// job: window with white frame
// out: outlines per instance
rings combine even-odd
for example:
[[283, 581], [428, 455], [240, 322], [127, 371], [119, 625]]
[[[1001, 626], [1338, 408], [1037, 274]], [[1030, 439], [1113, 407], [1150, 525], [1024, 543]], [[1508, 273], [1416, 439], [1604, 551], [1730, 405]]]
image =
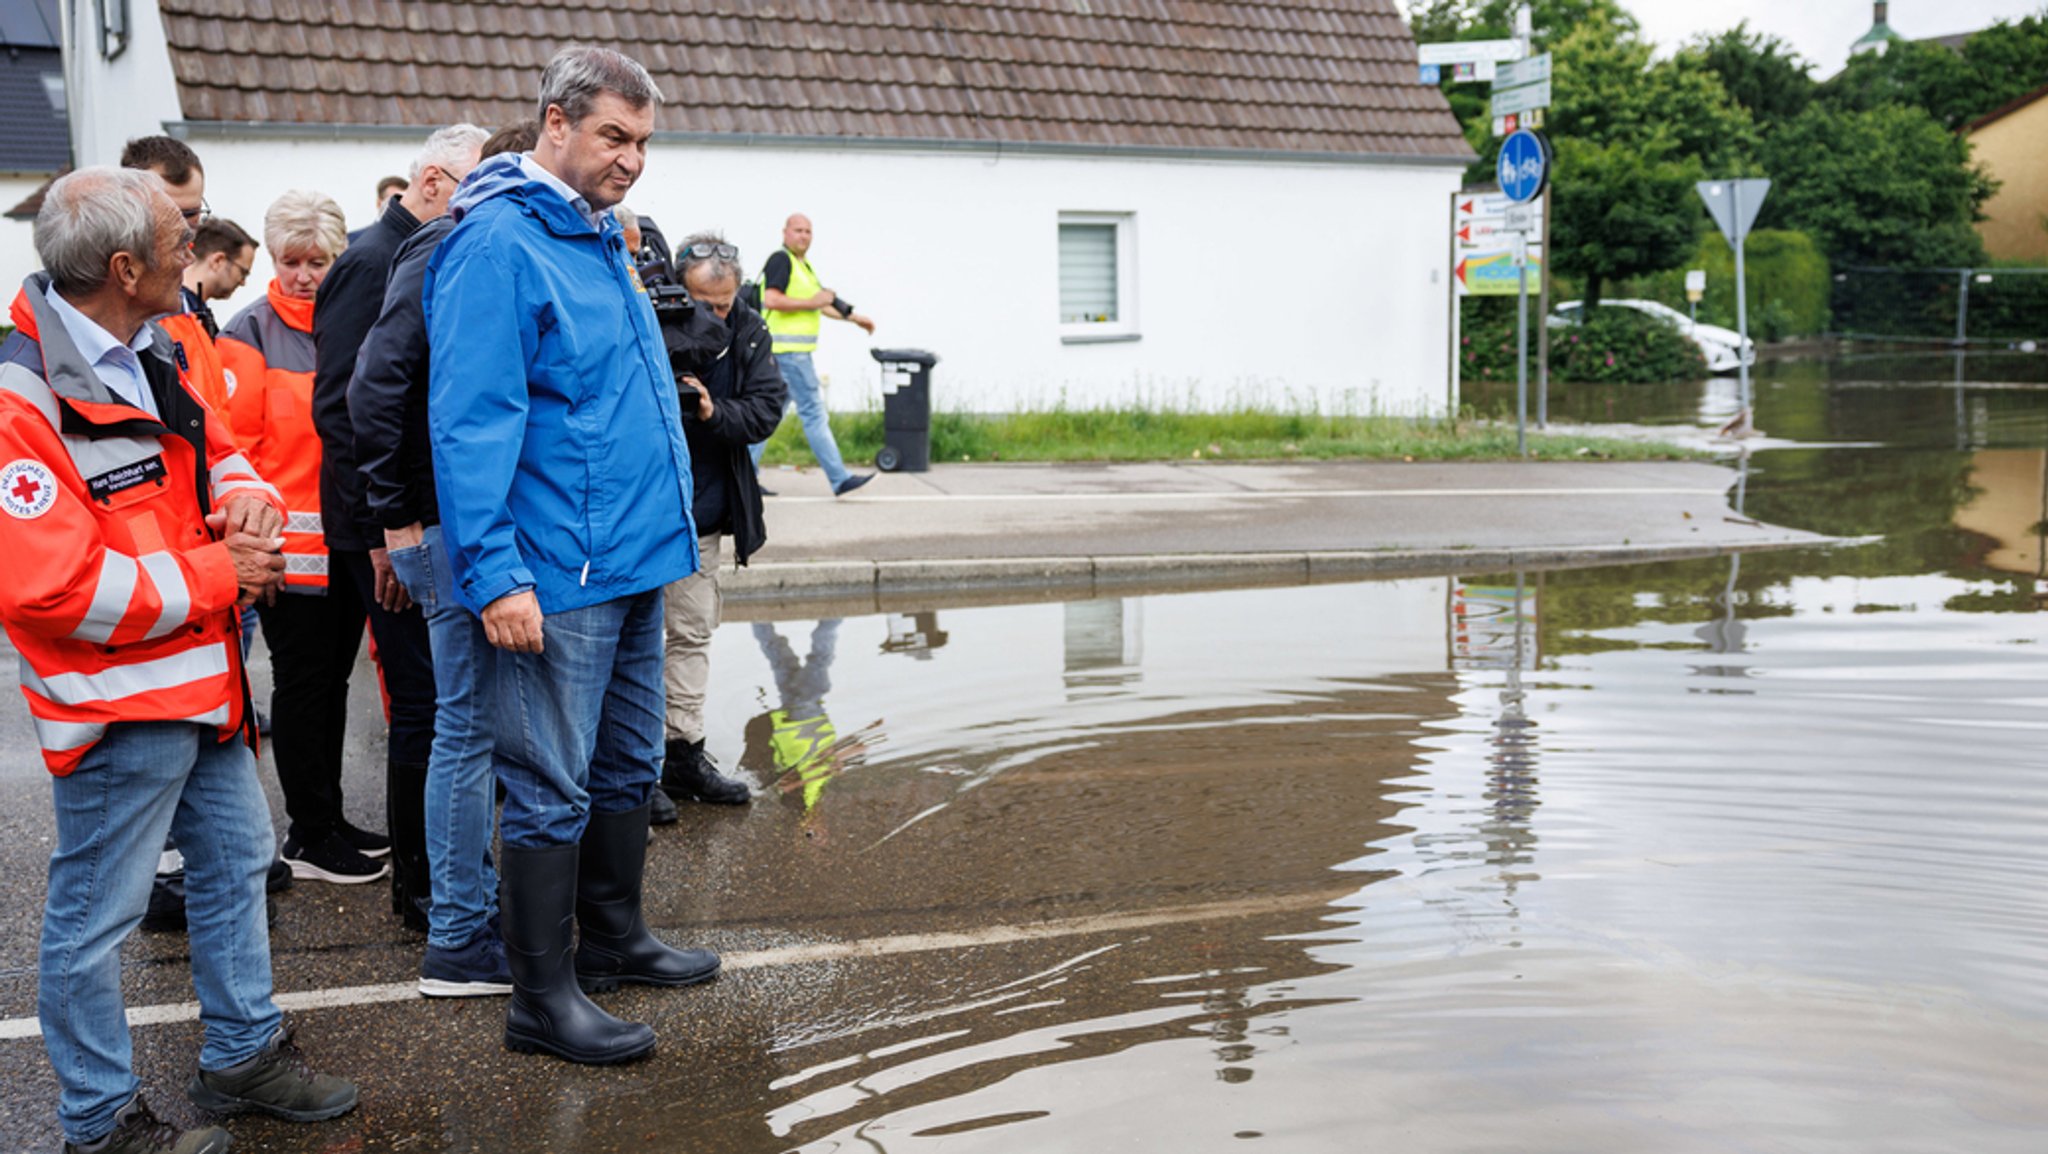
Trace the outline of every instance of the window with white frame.
[[1139, 335], [1136, 313], [1135, 274], [1135, 225], [1132, 213], [1061, 213], [1058, 230], [1060, 331], [1063, 341], [1133, 340]]

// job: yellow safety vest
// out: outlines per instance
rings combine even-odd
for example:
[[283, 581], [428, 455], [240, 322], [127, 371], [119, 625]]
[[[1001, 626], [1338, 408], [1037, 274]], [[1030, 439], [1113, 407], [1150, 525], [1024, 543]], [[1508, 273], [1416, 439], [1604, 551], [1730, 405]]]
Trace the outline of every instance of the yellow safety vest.
[[[817, 344], [822, 315], [820, 310], [766, 310], [765, 320], [772, 337], [772, 353], [814, 352]], [[818, 293], [822, 286], [808, 261], [784, 248], [791, 261], [790, 280], [783, 293], [794, 299], [805, 299]]]

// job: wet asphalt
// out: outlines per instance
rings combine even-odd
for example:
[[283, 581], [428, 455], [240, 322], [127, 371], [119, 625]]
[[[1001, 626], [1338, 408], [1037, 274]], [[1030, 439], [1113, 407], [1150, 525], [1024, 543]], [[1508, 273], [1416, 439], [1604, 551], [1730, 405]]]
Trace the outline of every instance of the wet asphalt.
[[[1076, 742], [1073, 751], [959, 794], [941, 766], [814, 813], [772, 788], [747, 807], [684, 806], [682, 823], [654, 832], [647, 885], [649, 921], [670, 940], [719, 949], [729, 968], [715, 984], [683, 991], [627, 990], [601, 998], [608, 1009], [654, 1023], [662, 1042], [647, 1062], [590, 1070], [501, 1048], [502, 999], [426, 1000], [410, 994], [424, 941], [391, 916], [385, 884], [345, 887], [303, 881], [280, 897], [272, 937], [274, 980], [315, 1062], [360, 1082], [362, 1107], [337, 1122], [305, 1126], [235, 1119], [238, 1151], [782, 1150], [820, 1139], [876, 1092], [859, 1075], [876, 1057], [927, 1044], [963, 1006], [1017, 1015], [1016, 1052], [935, 1068], [890, 1089], [893, 1103], [937, 1102], [1022, 1066], [1033, 1048], [1071, 1047], [1078, 1058], [1196, 1029], [1218, 1037], [1219, 1078], [1229, 1081], [1230, 1035], [1254, 1028], [1262, 1008], [1235, 1003], [1217, 973], [1242, 968], [1267, 985], [1324, 968], [1293, 939], [1364, 879], [1334, 877], [1326, 866], [1390, 831], [1399, 808], [1396, 783], [1360, 766], [1400, 765], [1404, 735], [1343, 718], [1430, 711], [1443, 685], [1365, 686], [1326, 729], [1260, 727], [1257, 712], [1188, 710], [1163, 732]], [[1343, 561], [1326, 579], [1369, 577], [1375, 556], [1410, 572], [1480, 569], [1500, 550], [1559, 565], [1815, 544], [1820, 538], [1743, 519], [1728, 504], [1737, 471], [1709, 464], [946, 467], [925, 475], [883, 477], [855, 498], [833, 501], [814, 474], [771, 474], [770, 549], [735, 586], [727, 620], [812, 616], [822, 604], [869, 612], [892, 601], [1052, 599], [1108, 588], [1309, 581], [1316, 555]], [[37, 938], [52, 831], [47, 782], [21, 705], [0, 708], [0, 843], [11, 881], [0, 896], [0, 1150], [56, 1150], [55, 1082], [34, 1031]], [[166, 1117], [195, 1120], [181, 1093], [198, 1046], [183, 935], [137, 933], [123, 953], [128, 1005], [170, 1019], [133, 1029], [144, 1093]], [[345, 789], [352, 819], [381, 829], [381, 714], [367, 661], [353, 681]], [[1282, 795], [1247, 768], [1281, 758], [1293, 769]], [[1282, 559], [1277, 573], [1206, 561], [1222, 554]], [[1005, 1122], [964, 1117], [921, 1135], [932, 1140]], [[1083, 1039], [1061, 1037], [1058, 1019], [1118, 1022]], [[942, 801], [952, 808], [945, 824], [902, 821]], [[265, 698], [269, 670], [259, 645], [251, 674]], [[1088, 570], [1032, 567], [1046, 558], [1088, 561]], [[277, 815], [283, 806], [266, 756], [261, 772]], [[1039, 1037], [1030, 1021], [1057, 1004], [1060, 1014]]]

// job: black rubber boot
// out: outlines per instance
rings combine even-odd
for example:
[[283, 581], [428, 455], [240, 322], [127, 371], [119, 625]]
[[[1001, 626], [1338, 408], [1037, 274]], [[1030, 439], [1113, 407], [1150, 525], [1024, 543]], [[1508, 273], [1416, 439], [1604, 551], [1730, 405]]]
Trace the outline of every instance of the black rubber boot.
[[591, 1002], [578, 985], [572, 956], [577, 888], [578, 845], [537, 848], [505, 847], [500, 858], [502, 935], [514, 986], [506, 1021], [505, 1044], [512, 1051], [549, 1054], [582, 1064], [603, 1065], [629, 1061], [653, 1052], [656, 1040], [652, 1027], [615, 1018]]
[[392, 908], [407, 928], [423, 933], [428, 932], [431, 903], [431, 871], [426, 846], [425, 811], [426, 764], [387, 762], [387, 825], [392, 841]]
[[752, 799], [752, 792], [745, 783], [721, 773], [704, 748], [704, 742], [701, 738], [691, 743], [672, 739], [666, 741], [663, 772], [659, 789], [675, 801], [694, 800], [707, 803], [735, 805], [748, 804]]
[[602, 992], [626, 983], [673, 987], [705, 982], [717, 976], [720, 960], [712, 951], [669, 947], [649, 932], [641, 912], [649, 807], [644, 806], [617, 814], [592, 811], [580, 847], [576, 913], [581, 937], [575, 963], [579, 982], [585, 991]]

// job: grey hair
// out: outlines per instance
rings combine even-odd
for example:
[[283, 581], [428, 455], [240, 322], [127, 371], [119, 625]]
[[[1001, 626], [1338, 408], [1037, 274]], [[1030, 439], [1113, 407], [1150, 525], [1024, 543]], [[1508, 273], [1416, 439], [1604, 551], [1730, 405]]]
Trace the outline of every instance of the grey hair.
[[444, 172], [457, 167], [466, 169], [472, 166], [483, 144], [490, 136], [490, 131], [466, 122], [443, 127], [430, 135], [409, 169], [409, 181], [418, 181], [424, 169], [430, 166], [441, 168]]
[[161, 179], [152, 171], [90, 166], [60, 178], [48, 188], [33, 226], [33, 245], [56, 290], [68, 297], [86, 296], [97, 291], [109, 281], [111, 257], [122, 251], [136, 255], [152, 270], [157, 266], [158, 197], [168, 200]]
[[637, 231], [639, 227], [639, 216], [624, 204], [620, 203], [612, 207], [609, 211], [617, 220], [623, 231]]
[[737, 283], [744, 280], [744, 274], [736, 257], [729, 259], [716, 254], [706, 257], [692, 257], [689, 252], [691, 246], [700, 244], [717, 245], [729, 244], [721, 233], [713, 229], [693, 234], [683, 239], [676, 249], [675, 256], [681, 275], [686, 275], [692, 268], [707, 267], [710, 274], [720, 280], [730, 277]]
[[274, 259], [309, 248], [317, 249], [332, 259], [348, 247], [346, 219], [338, 204], [325, 194], [291, 189], [279, 197], [266, 212], [264, 223], [264, 243]]
[[612, 92], [636, 110], [664, 101], [663, 95], [642, 64], [617, 51], [589, 45], [569, 45], [556, 53], [543, 72], [538, 100], [538, 118], [545, 125], [549, 106], [560, 106], [572, 125], [579, 124], [594, 108], [599, 93]]

